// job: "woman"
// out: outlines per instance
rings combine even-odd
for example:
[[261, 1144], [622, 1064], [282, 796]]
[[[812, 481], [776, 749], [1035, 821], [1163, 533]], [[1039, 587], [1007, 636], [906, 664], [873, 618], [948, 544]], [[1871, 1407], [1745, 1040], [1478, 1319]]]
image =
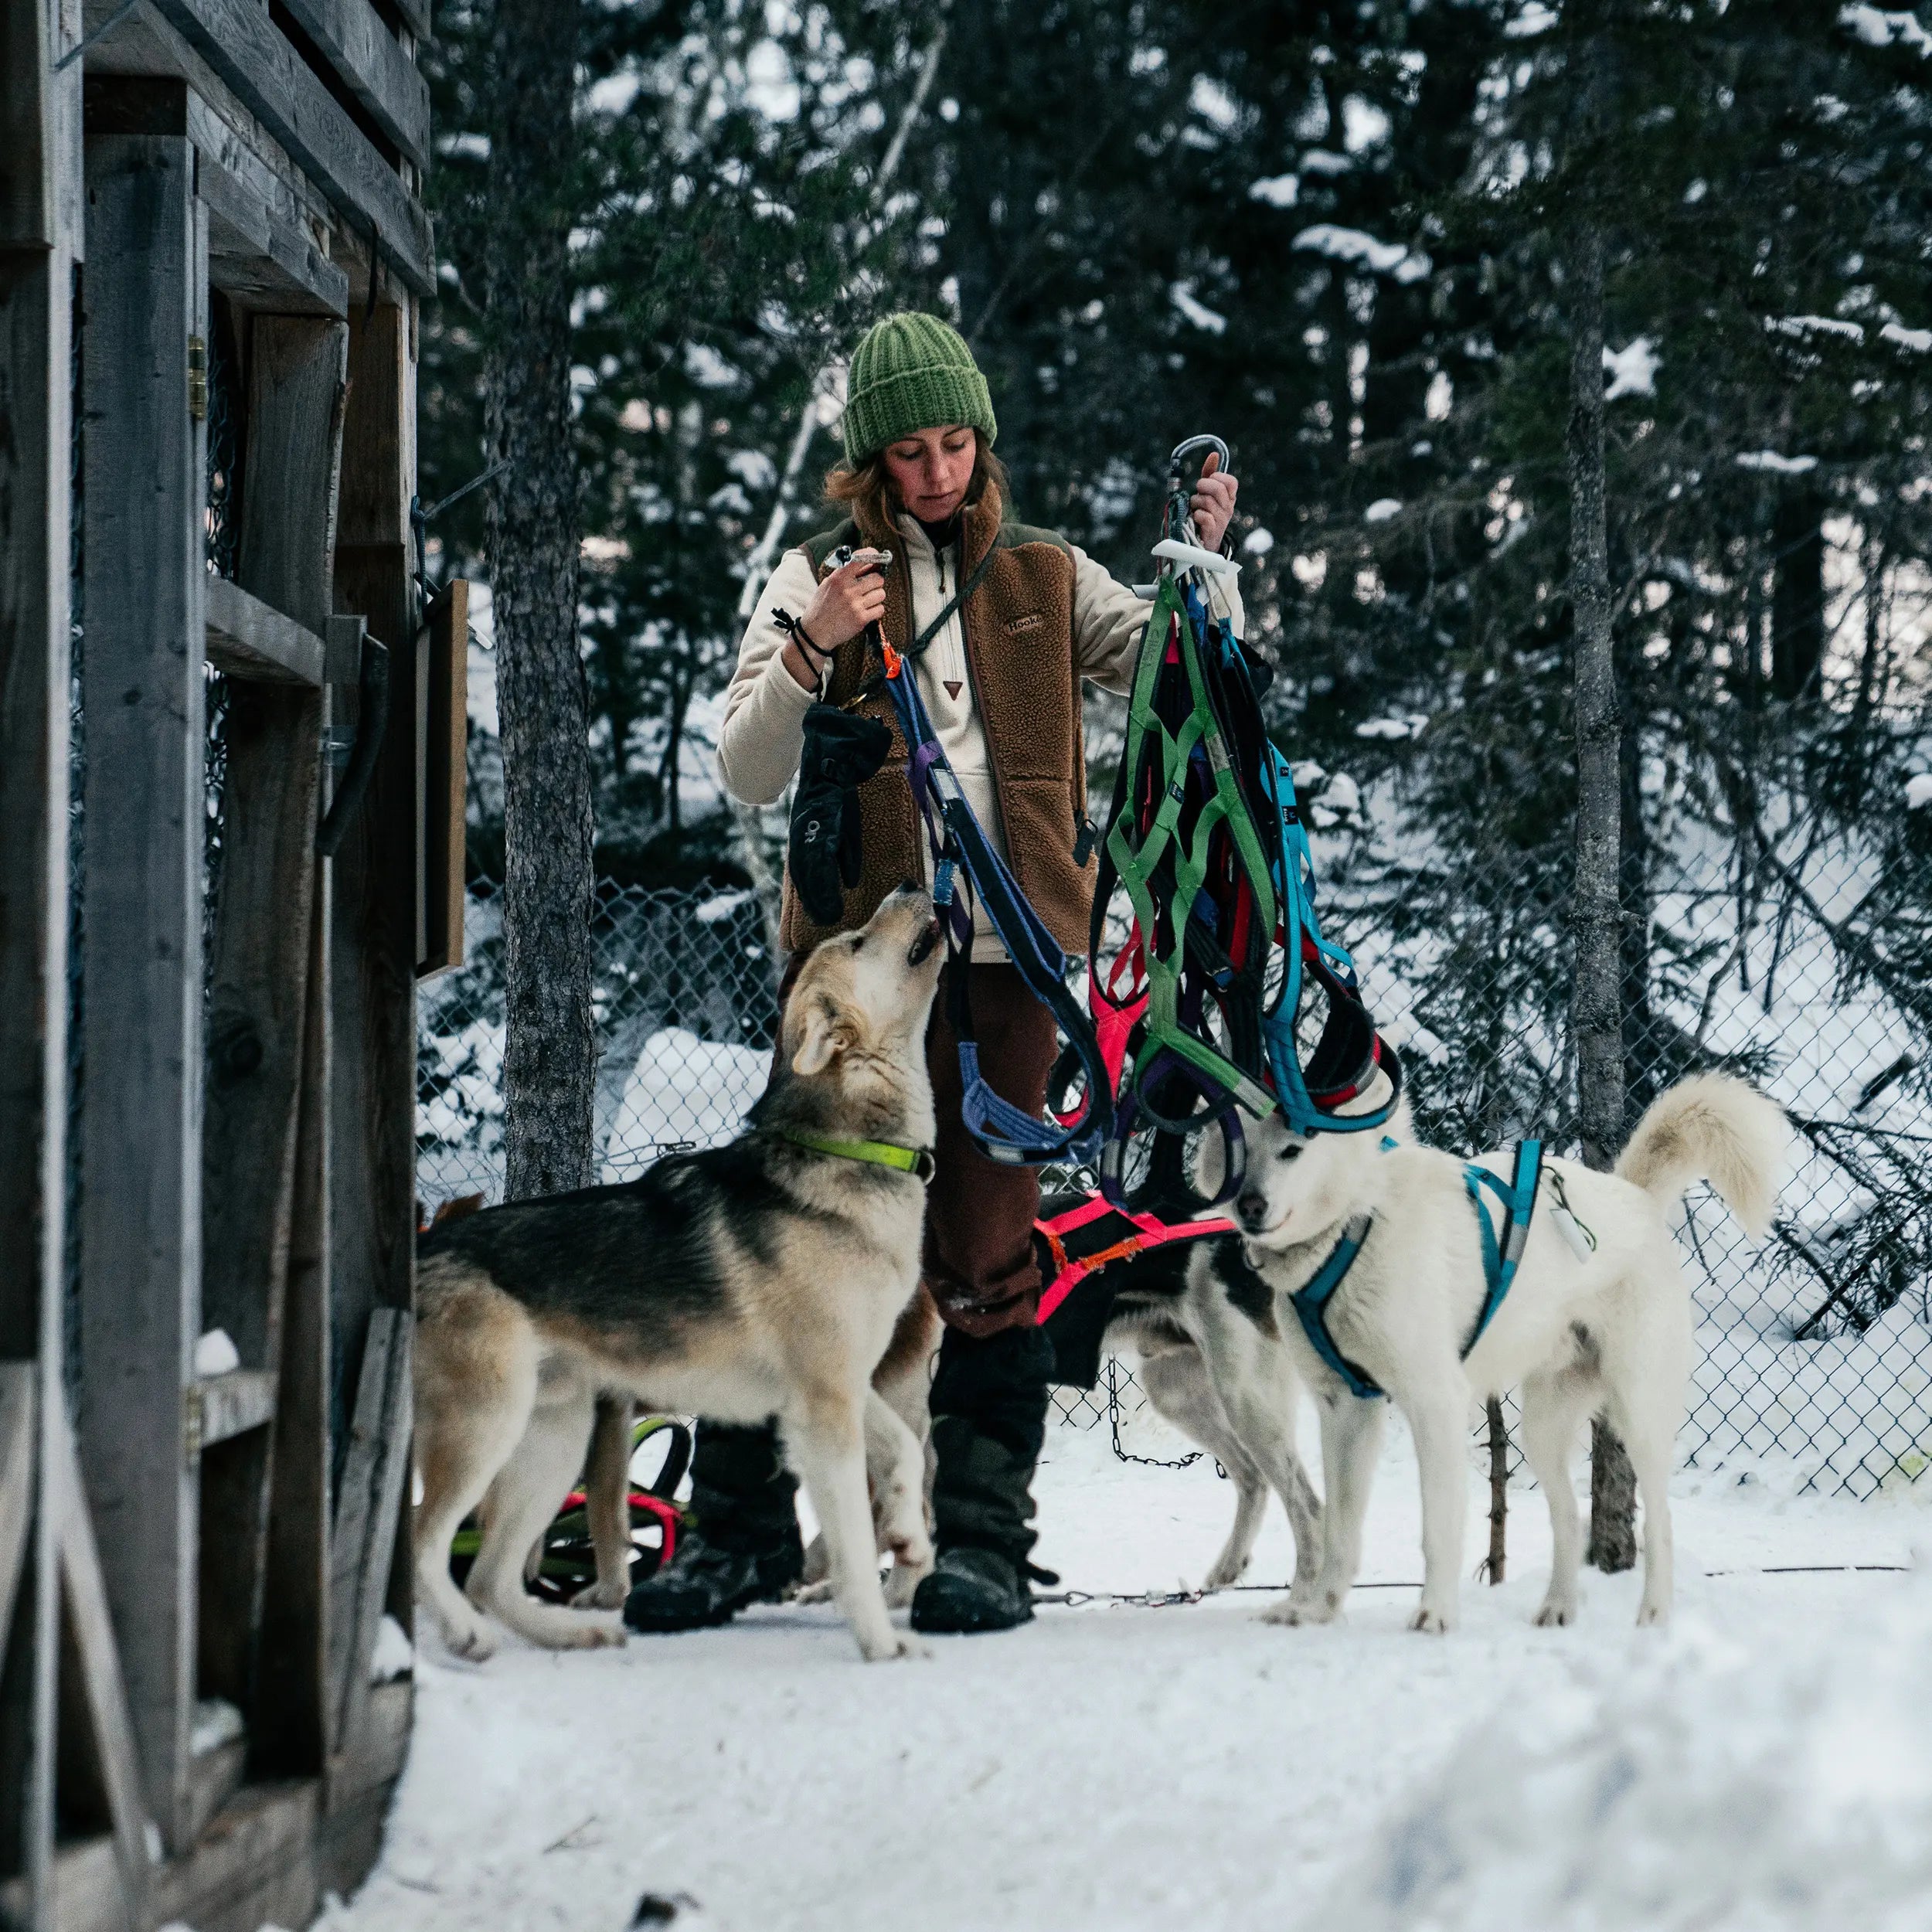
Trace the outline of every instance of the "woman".
[[[786, 554], [767, 587], [742, 642], [718, 745], [720, 770], [732, 795], [750, 804], [774, 802], [798, 772], [806, 710], [817, 698], [845, 704], [872, 671], [864, 636], [874, 621], [902, 649], [940, 618], [915, 669], [934, 730], [974, 811], [1063, 948], [1085, 951], [1096, 866], [1078, 835], [1087, 815], [1080, 694], [1082, 679], [1121, 693], [1128, 689], [1149, 607], [1063, 538], [1009, 520], [991, 397], [965, 342], [940, 318], [901, 313], [874, 325], [852, 355], [844, 423], [845, 456], [827, 487], [842, 520]], [[942, 986], [927, 1040], [940, 1124], [927, 1222], [925, 1278], [945, 1326], [931, 1393], [937, 1564], [913, 1602], [913, 1628], [933, 1633], [1005, 1629], [1030, 1618], [1031, 1484], [1043, 1438], [1053, 1352], [1035, 1318], [1039, 1282], [1030, 1239], [1039, 1196], [1033, 1172], [987, 1161], [961, 1126], [957, 1046]], [[694, 1518], [673, 1565], [632, 1593], [626, 1617], [638, 1629], [666, 1631], [723, 1621], [747, 1604], [776, 1597], [797, 1578], [801, 1559], [792, 1492], [771, 1430], [706, 1427], [694, 1467]], [[982, 1072], [1000, 1096], [1039, 1112], [1056, 1049], [1056, 1030], [981, 917], [965, 968]], [[930, 869], [896, 727], [886, 766], [861, 788], [862, 872], [832, 923], [815, 924], [787, 877], [781, 937], [796, 957], [831, 933], [862, 925], [894, 884]], [[1209, 458], [1191, 504], [1200, 543], [1223, 545], [1236, 486]], [[858, 708], [891, 723], [889, 701], [876, 692]], [[821, 573], [842, 543], [865, 546], [844, 566]]]

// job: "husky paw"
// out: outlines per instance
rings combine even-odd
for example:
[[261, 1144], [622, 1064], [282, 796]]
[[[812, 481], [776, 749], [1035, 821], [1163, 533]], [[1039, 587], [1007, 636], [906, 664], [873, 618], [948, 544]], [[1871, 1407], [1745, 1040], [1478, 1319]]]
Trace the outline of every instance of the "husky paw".
[[861, 1645], [864, 1662], [872, 1663], [909, 1659], [930, 1660], [933, 1654], [929, 1648], [910, 1634], [894, 1629], [886, 1642], [874, 1645]]
[[445, 1644], [452, 1656], [476, 1665], [485, 1662], [495, 1655], [497, 1647], [497, 1638], [479, 1615], [460, 1622], [445, 1618], [443, 1631]]
[[628, 1594], [628, 1581], [618, 1580], [607, 1583], [600, 1580], [586, 1586], [570, 1599], [570, 1607], [581, 1610], [620, 1610]]
[[884, 1593], [889, 1610], [909, 1610], [919, 1583], [932, 1571], [934, 1566], [930, 1556], [923, 1564], [898, 1560], [884, 1580]]
[[1576, 1621], [1577, 1612], [1575, 1604], [1546, 1600], [1540, 1607], [1534, 1620], [1535, 1626], [1541, 1628], [1567, 1627]]
[[1646, 1602], [1640, 1605], [1637, 1621], [1638, 1628], [1661, 1628], [1667, 1625], [1669, 1621], [1670, 1611], [1668, 1605]]
[[570, 1647], [583, 1648], [616, 1648], [624, 1646], [628, 1634], [621, 1616], [613, 1611], [587, 1611], [578, 1614], [578, 1628], [570, 1634]]
[[1225, 1556], [1217, 1561], [1203, 1579], [1202, 1588], [1205, 1590], [1213, 1591], [1230, 1587], [1239, 1581], [1248, 1568], [1248, 1560], [1244, 1557], [1236, 1560], [1231, 1560]]
[[1438, 1610], [1425, 1606], [1417, 1609], [1408, 1627], [1416, 1633], [1440, 1635], [1447, 1634], [1454, 1626], [1454, 1617]]
[[795, 1587], [789, 1600], [801, 1605], [819, 1605], [832, 1602], [833, 1599], [832, 1587], [828, 1577], [821, 1577], [814, 1580], [804, 1582]]

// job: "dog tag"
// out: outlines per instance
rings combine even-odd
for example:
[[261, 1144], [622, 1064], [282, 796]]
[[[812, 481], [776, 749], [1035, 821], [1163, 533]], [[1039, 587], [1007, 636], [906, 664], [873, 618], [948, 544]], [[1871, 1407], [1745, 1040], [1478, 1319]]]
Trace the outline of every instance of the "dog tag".
[[936, 908], [950, 905], [954, 893], [955, 866], [951, 859], [942, 859], [936, 868], [932, 895]]

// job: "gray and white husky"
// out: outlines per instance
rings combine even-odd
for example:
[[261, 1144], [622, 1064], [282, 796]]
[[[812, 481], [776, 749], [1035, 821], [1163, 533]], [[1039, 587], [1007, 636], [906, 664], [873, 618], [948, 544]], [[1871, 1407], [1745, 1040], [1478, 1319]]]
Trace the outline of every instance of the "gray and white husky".
[[[621, 1623], [611, 1611], [539, 1603], [524, 1588], [526, 1558], [583, 1470], [598, 1398], [745, 1423], [774, 1417], [823, 1529], [833, 1594], [868, 1660], [917, 1650], [890, 1622], [874, 1556], [875, 1534], [914, 1573], [930, 1565], [921, 1451], [911, 1430], [872, 1388], [872, 1379], [917, 1291], [929, 1156], [914, 1172], [803, 1144], [794, 1135], [930, 1151], [936, 1125], [923, 1040], [941, 960], [930, 897], [910, 886], [891, 896], [863, 930], [825, 941], [804, 964], [786, 1005], [772, 1082], [740, 1137], [726, 1147], [661, 1160], [634, 1182], [500, 1206], [434, 1229], [420, 1243], [415, 1345], [416, 1451], [423, 1495], [415, 1524], [418, 1590], [454, 1651], [480, 1658], [495, 1646], [482, 1611], [533, 1643], [560, 1648], [622, 1641]], [[485, 1531], [464, 1595], [447, 1565], [453, 1532], [481, 1504]]]

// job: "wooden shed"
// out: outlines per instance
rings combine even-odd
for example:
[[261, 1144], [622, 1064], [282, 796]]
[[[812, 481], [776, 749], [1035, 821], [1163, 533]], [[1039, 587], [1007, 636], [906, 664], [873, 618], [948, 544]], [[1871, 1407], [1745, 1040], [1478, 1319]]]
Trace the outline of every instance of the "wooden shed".
[[412, 531], [417, 301], [431, 288], [431, 240], [418, 189], [428, 158], [427, 92], [414, 53], [431, 24], [422, 0], [0, 0], [0, 1923], [35, 1928], [301, 1926], [368, 1869], [409, 1744], [413, 1686], [393, 1631], [373, 1668], [383, 1617], [411, 1627], [407, 1545], [416, 977], [452, 947], [450, 794], [461, 786], [461, 611], [422, 597]]

